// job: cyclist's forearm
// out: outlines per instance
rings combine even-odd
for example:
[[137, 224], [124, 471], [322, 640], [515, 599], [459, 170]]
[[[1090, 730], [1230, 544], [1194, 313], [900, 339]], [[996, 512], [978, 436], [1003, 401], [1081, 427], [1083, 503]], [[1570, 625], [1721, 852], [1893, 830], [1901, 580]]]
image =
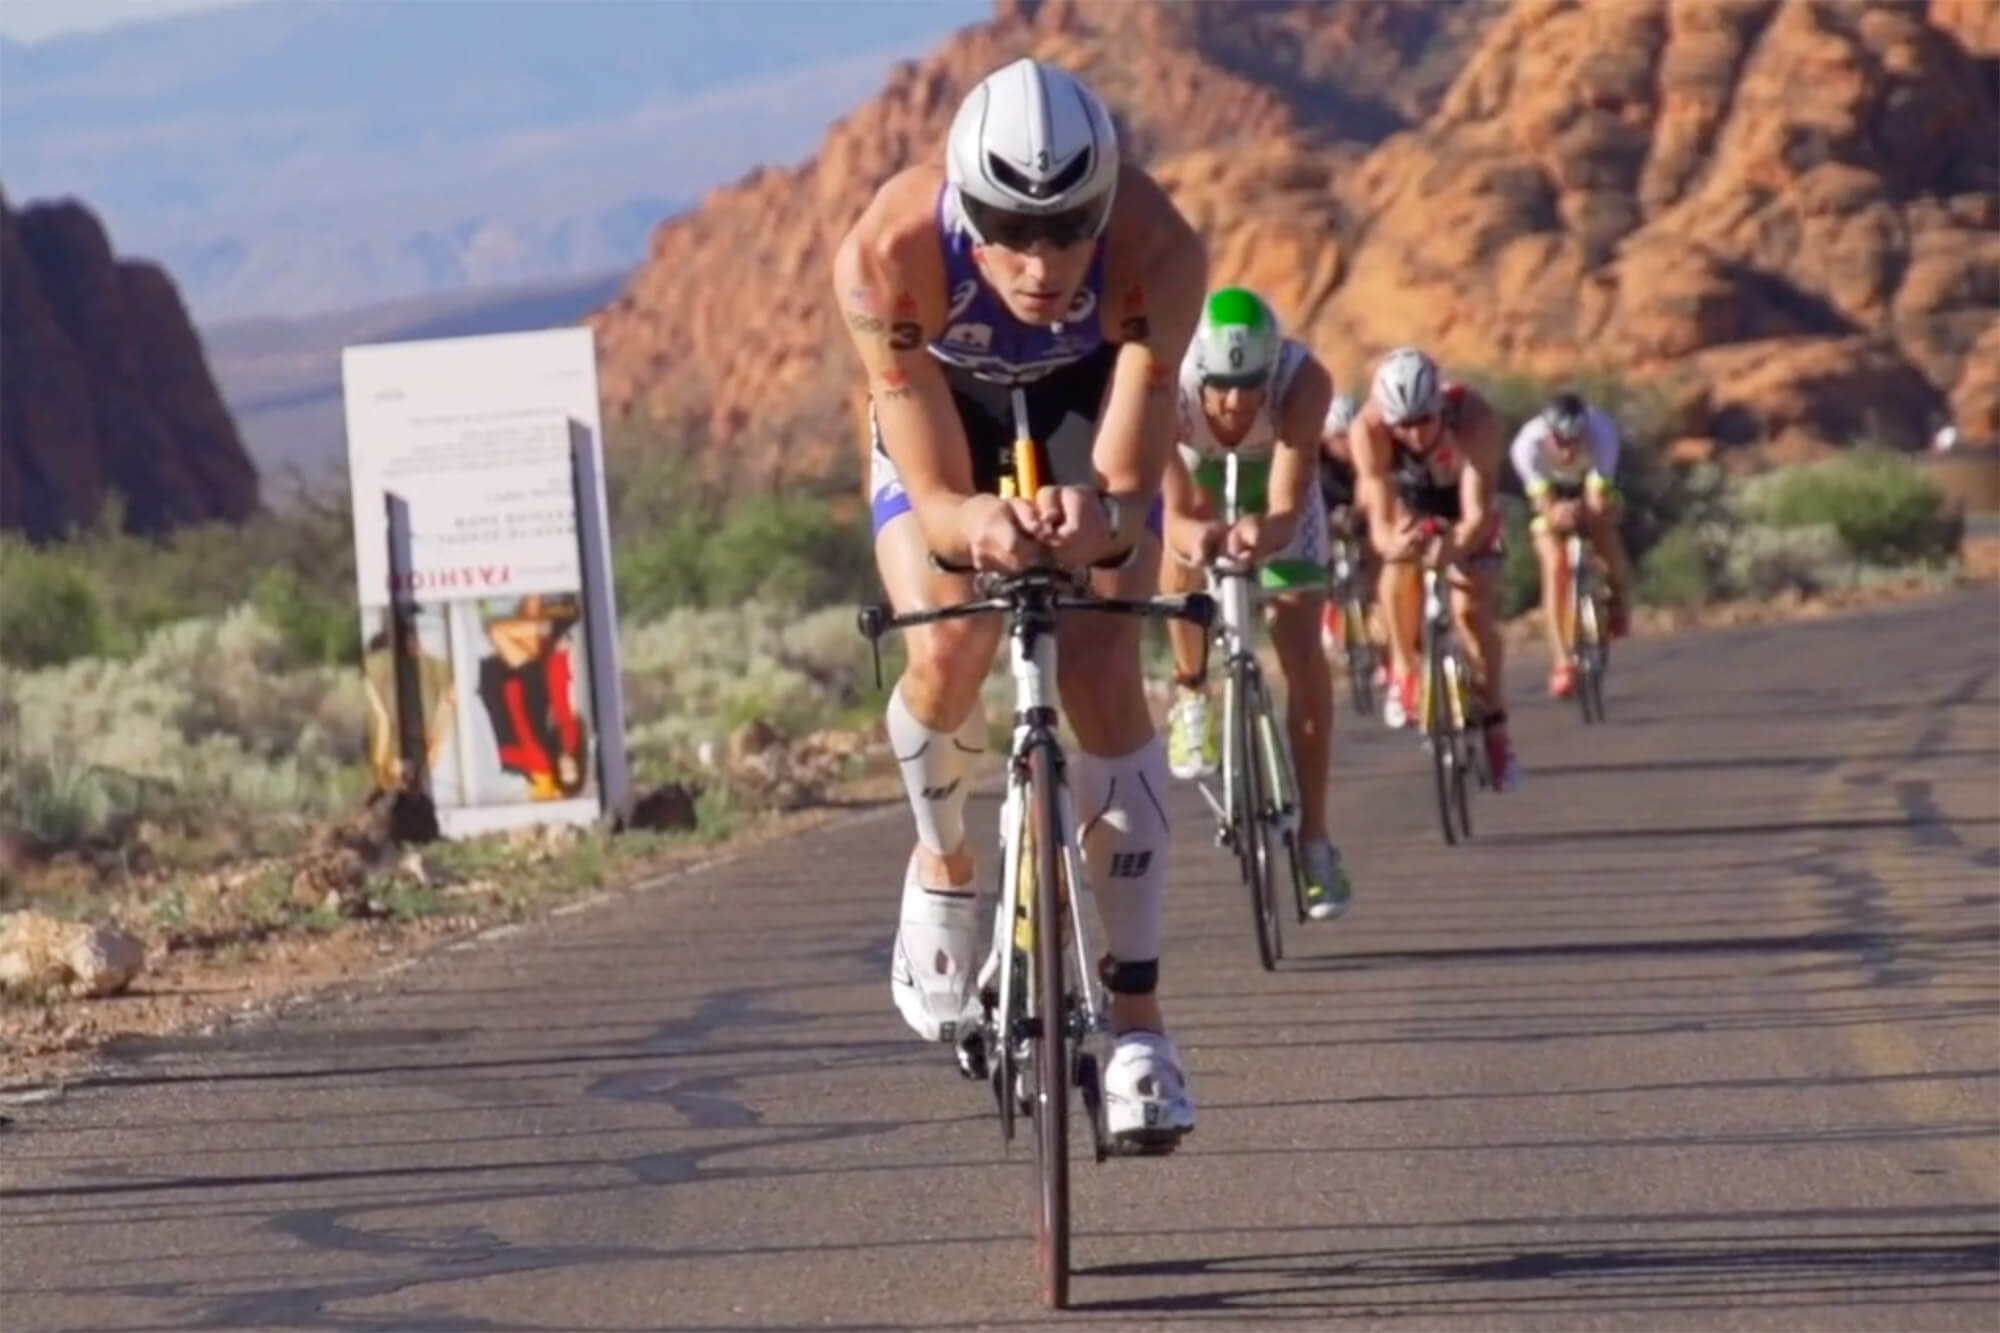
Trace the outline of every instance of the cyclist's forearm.
[[1294, 507], [1267, 510], [1263, 525], [1262, 541], [1265, 548], [1277, 550], [1289, 545], [1295, 536], [1303, 515], [1303, 509]]
[[1468, 487], [1469, 493], [1462, 496], [1460, 519], [1451, 530], [1451, 539], [1454, 547], [1461, 551], [1469, 549], [1488, 528], [1492, 517], [1492, 507], [1483, 487]]
[[911, 508], [929, 550], [941, 558], [960, 565], [971, 560], [970, 534], [983, 516], [979, 510], [1003, 503], [997, 496], [939, 488], [921, 495], [911, 494]]

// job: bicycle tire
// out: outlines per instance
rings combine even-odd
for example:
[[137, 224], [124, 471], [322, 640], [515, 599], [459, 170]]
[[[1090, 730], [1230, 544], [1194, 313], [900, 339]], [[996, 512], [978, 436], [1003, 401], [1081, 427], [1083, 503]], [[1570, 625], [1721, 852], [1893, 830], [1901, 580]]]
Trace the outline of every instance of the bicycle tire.
[[1596, 685], [1600, 664], [1598, 649], [1600, 629], [1597, 600], [1594, 587], [1586, 587], [1587, 571], [1579, 570], [1572, 575], [1577, 591], [1575, 645], [1573, 653], [1578, 679], [1577, 696], [1585, 724], [1593, 724], [1599, 720]]
[[1277, 934], [1270, 851], [1264, 828], [1265, 795], [1264, 770], [1257, 741], [1258, 673], [1254, 662], [1238, 661], [1232, 668], [1232, 690], [1236, 702], [1233, 721], [1239, 768], [1235, 785], [1236, 809], [1233, 813], [1261, 968], [1274, 972], [1281, 947]]
[[[1003, 969], [1007, 972], [1006, 1007], [996, 1011], [996, 1039], [990, 1062], [990, 1074], [1004, 1142], [1011, 1143], [1015, 1132], [1020, 1064], [1016, 1054], [1017, 1019], [1026, 1007], [1024, 953], [1017, 945], [1022, 900], [1017, 890], [1016, 919], [1005, 922]], [[1017, 826], [1012, 832], [1017, 841], [1016, 872], [1017, 879], [1029, 872], [1036, 842], [1031, 807], [1025, 794], [1017, 807]], [[1006, 902], [1006, 858], [1002, 855], [1000, 871], [1000, 903]], [[1037, 905], [1030, 900], [1025, 905], [1031, 921], [1038, 922]], [[996, 1006], [1002, 989], [996, 977]]]
[[1473, 712], [1469, 695], [1470, 669], [1462, 654], [1453, 653], [1452, 688], [1455, 696], [1453, 730], [1457, 758], [1452, 771], [1453, 793], [1461, 841], [1471, 837], [1470, 797], [1471, 777], [1478, 762], [1474, 751], [1480, 742], [1473, 734]]
[[1608, 627], [1608, 601], [1598, 585], [1594, 581], [1592, 605], [1592, 659], [1591, 688], [1596, 721], [1601, 724], [1607, 719], [1604, 697], [1604, 679], [1608, 672], [1609, 641], [1605, 634]]
[[[1281, 850], [1297, 921], [1302, 924], [1307, 920], [1302, 865], [1295, 836], [1280, 826], [1287, 801], [1295, 807], [1301, 798], [1296, 774], [1272, 699], [1259, 671], [1254, 680], [1253, 691], [1256, 707], [1251, 714], [1264, 741], [1259, 750], [1276, 774], [1260, 770], [1260, 788], [1267, 797], [1260, 825], [1268, 862], [1276, 864], [1277, 853], [1271, 850], [1274, 845]], [[1271, 949], [1274, 963], [1283, 959], [1283, 934], [1277, 904], [1274, 868], [1268, 902], [1272, 934]]]
[[1447, 845], [1455, 845], [1458, 839], [1453, 820], [1452, 773], [1457, 764], [1456, 736], [1449, 722], [1443, 682], [1442, 657], [1434, 628], [1427, 624], [1424, 631], [1422, 701], [1425, 712], [1425, 730], [1429, 740], [1441, 829]]
[[1349, 597], [1346, 602], [1343, 614], [1350, 635], [1346, 663], [1352, 703], [1358, 716], [1370, 716], [1374, 710], [1373, 682], [1376, 654], [1375, 646], [1368, 634], [1366, 613], [1358, 598]]
[[1034, 1111], [1038, 1176], [1037, 1254], [1044, 1302], [1051, 1309], [1067, 1308], [1070, 1271], [1070, 1251], [1067, 1011], [1063, 961], [1063, 924], [1058, 890], [1061, 880], [1063, 839], [1054, 785], [1051, 741], [1037, 746], [1029, 756], [1030, 818], [1039, 835], [1035, 852], [1035, 999], [1039, 1029], [1036, 1033]]

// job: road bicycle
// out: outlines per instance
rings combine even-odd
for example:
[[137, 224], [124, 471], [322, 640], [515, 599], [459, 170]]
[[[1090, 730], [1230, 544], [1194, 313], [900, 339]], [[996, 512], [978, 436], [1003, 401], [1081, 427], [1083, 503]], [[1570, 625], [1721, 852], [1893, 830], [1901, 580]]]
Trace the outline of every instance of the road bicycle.
[[[917, 625], [987, 614], [1006, 615], [1009, 668], [1017, 696], [999, 825], [1001, 860], [992, 952], [979, 980], [980, 1019], [952, 1037], [961, 1074], [991, 1083], [1004, 1143], [1012, 1143], [1017, 1113], [1034, 1122], [1038, 1193], [1036, 1244], [1043, 1301], [1051, 1308], [1067, 1307], [1070, 1272], [1069, 1089], [1074, 1085], [1085, 1111], [1095, 1159], [1101, 1163], [1114, 1151], [1148, 1154], [1170, 1151], [1177, 1137], [1163, 1132], [1115, 1149], [1106, 1132], [1098, 1051], [1109, 1025], [1081, 903], [1092, 901], [1058, 729], [1056, 616], [1071, 611], [1185, 621], [1209, 628], [1215, 616], [1214, 602], [1204, 594], [1136, 600], [1101, 598], [1088, 591], [1088, 570], [1039, 568], [1013, 574], [984, 572], [931, 556], [935, 569], [974, 576], [974, 600], [897, 615], [879, 604], [859, 610], [859, 629], [876, 649], [883, 634]], [[1022, 393], [1016, 390], [1014, 455], [1003, 468], [1003, 494], [1036, 495], [1039, 471]], [[1117, 568], [1134, 558], [1134, 548], [1096, 568]]]
[[[1423, 568], [1423, 610], [1419, 690], [1419, 732], [1430, 755], [1444, 840], [1451, 845], [1471, 836], [1470, 789], [1474, 783], [1483, 788], [1491, 785], [1483, 743], [1482, 706], [1473, 684], [1472, 672], [1451, 613], [1444, 571], [1427, 561]], [[1444, 530], [1442, 522], [1428, 518], [1419, 525], [1426, 538], [1435, 538]]]
[[1607, 635], [1609, 595], [1600, 565], [1581, 534], [1572, 530], [1565, 538], [1564, 551], [1569, 573], [1569, 594], [1565, 606], [1565, 641], [1569, 646], [1569, 658], [1575, 673], [1577, 696], [1585, 723], [1604, 722], [1603, 679], [1608, 669], [1609, 649]]
[[[1300, 791], [1287, 737], [1256, 654], [1254, 609], [1258, 600], [1257, 564], [1217, 557], [1204, 563], [1210, 593], [1220, 610], [1213, 636], [1225, 664], [1220, 796], [1201, 780], [1195, 784], [1218, 822], [1217, 845], [1235, 853], [1249, 897], [1260, 963], [1269, 972], [1284, 955], [1278, 882], [1282, 867], [1298, 924], [1307, 921], [1305, 881], [1298, 835]], [[1239, 457], [1233, 450], [1224, 455], [1223, 522], [1233, 525], [1241, 515], [1238, 494]]]
[[1352, 705], [1357, 716], [1370, 716], [1375, 710], [1374, 686], [1380, 662], [1379, 651], [1369, 630], [1368, 603], [1361, 543], [1350, 533], [1336, 531], [1330, 534], [1329, 605], [1339, 624], [1338, 651], [1347, 677]]

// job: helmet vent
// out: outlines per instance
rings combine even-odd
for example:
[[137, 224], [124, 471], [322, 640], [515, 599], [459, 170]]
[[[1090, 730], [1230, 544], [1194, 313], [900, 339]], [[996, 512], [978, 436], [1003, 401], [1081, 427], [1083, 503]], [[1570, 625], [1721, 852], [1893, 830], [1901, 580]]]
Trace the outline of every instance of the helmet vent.
[[[1090, 176], [1094, 160], [1094, 147], [1087, 146], [1052, 176], [1037, 180], [1031, 178], [996, 153], [989, 150], [986, 156], [988, 173], [999, 184], [1018, 195], [1034, 199], [1051, 199], [1064, 197]], [[1040, 159], [1046, 162], [1046, 149]]]

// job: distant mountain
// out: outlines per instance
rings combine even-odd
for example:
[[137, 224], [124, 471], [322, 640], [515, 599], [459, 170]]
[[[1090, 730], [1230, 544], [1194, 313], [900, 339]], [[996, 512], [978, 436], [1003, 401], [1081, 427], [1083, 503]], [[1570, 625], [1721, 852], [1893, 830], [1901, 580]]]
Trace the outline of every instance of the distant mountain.
[[288, 0], [177, 16], [27, 44], [0, 41], [0, 120], [6, 124], [8, 184], [18, 198], [83, 195], [125, 241], [169, 267], [199, 320], [334, 310], [406, 295], [594, 272], [640, 260], [653, 225], [760, 162], [795, 160], [809, 151], [831, 120], [873, 90], [894, 60], [926, 50], [947, 30], [985, 15], [980, 0], [673, 0], [537, 0], [478, 6], [386, 0]]
[[200, 330], [210, 368], [249, 453], [265, 482], [266, 501], [280, 508], [289, 492], [289, 472], [294, 467], [309, 481], [345, 486], [345, 440], [340, 377], [340, 349], [353, 344], [526, 331], [578, 323], [586, 313], [613, 298], [627, 276], [621, 269], [585, 278], [459, 291], [288, 320], [268, 317], [222, 322]]
[[43, 540], [59, 538], [75, 525], [91, 523], [114, 492], [122, 499], [127, 528], [148, 534], [212, 519], [242, 520], [259, 507], [258, 476], [230, 419], [172, 279], [153, 262], [118, 257], [99, 219], [79, 202], [32, 206], [17, 212], [0, 195], [0, 365], [0, 441], [0, 528]]

